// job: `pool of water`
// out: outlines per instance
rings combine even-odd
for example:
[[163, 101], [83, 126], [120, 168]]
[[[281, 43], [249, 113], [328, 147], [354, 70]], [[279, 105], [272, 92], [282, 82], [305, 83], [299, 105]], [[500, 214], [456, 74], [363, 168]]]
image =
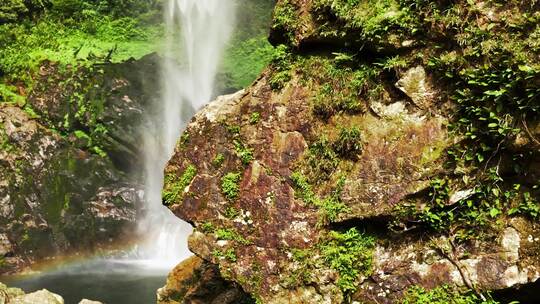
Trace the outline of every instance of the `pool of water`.
[[157, 267], [150, 261], [106, 260], [95, 260], [62, 266], [38, 274], [23, 276], [0, 277], [0, 281], [11, 287], [20, 287], [28, 293], [45, 288], [62, 296], [67, 304], [77, 304], [83, 298], [100, 301], [106, 304], [149, 304], [156, 303], [156, 290], [165, 284], [167, 272], [171, 270], [164, 267]]

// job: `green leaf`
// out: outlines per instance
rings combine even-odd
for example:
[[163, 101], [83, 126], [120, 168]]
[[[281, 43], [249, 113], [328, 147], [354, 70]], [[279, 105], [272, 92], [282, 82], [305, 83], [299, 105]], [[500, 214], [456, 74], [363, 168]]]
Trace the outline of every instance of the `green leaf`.
[[494, 218], [500, 214], [501, 213], [499, 209], [495, 208], [491, 208], [490, 213], [489, 213], [492, 218]]

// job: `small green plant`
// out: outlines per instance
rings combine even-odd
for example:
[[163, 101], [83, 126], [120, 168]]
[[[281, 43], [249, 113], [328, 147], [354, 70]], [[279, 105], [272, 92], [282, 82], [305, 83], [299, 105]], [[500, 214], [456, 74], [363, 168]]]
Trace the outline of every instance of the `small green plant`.
[[291, 79], [291, 62], [292, 56], [287, 46], [285, 45], [278, 45], [275, 49], [271, 64], [272, 70], [272, 74], [269, 83], [272, 89], [277, 90], [282, 89], [287, 82]]
[[293, 172], [291, 175], [291, 180], [295, 189], [295, 195], [303, 200], [307, 204], [311, 204], [316, 206], [320, 209], [322, 218], [321, 219], [321, 223], [331, 222], [335, 221], [341, 213], [345, 212], [350, 209], [341, 202], [340, 196], [344, 185], [345, 180], [343, 177], [339, 179], [337, 187], [330, 195], [322, 199], [320, 198], [313, 192], [312, 187], [305, 176], [298, 172]]
[[301, 285], [308, 284], [313, 281], [313, 275], [312, 273], [314, 262], [312, 258], [313, 256], [313, 250], [307, 249], [302, 249], [292, 248], [290, 251], [292, 260], [297, 264], [297, 266], [290, 275], [283, 279], [283, 284], [288, 287], [293, 287]]
[[236, 153], [244, 165], [248, 165], [253, 159], [253, 150], [247, 147], [239, 140], [235, 140], [234, 143]]
[[228, 172], [221, 180], [221, 189], [226, 198], [230, 200], [234, 200], [238, 197], [240, 189], [239, 190], [239, 185], [241, 178], [241, 174], [236, 172]]
[[249, 120], [250, 124], [254, 125], [258, 123], [261, 117], [260, 113], [259, 112], [255, 112], [253, 113], [252, 113]]
[[296, 12], [296, 8], [289, 0], [285, 0], [279, 2], [276, 6], [274, 12], [273, 24], [272, 25], [273, 29], [281, 31], [284, 35], [288, 42], [292, 42], [294, 39], [294, 35], [296, 30], [298, 26], [298, 17]]
[[212, 223], [210, 222], [205, 222], [201, 224], [200, 229], [202, 232], [207, 233], [213, 233], [215, 229]]
[[212, 161], [212, 165], [216, 168], [220, 168], [222, 165], [225, 159], [224, 155], [222, 153], [218, 153], [214, 158]]
[[232, 229], [228, 229], [220, 228], [215, 231], [216, 236], [218, 240], [228, 240], [235, 241], [243, 245], [249, 245], [253, 243], [247, 240], [241, 235], [236, 231]]
[[235, 252], [233, 248], [231, 248], [224, 251], [222, 251], [218, 249], [215, 249], [212, 253], [213, 256], [219, 258], [224, 258], [228, 260], [233, 263], [237, 261], [237, 257]]
[[357, 127], [353, 127], [349, 129], [345, 128], [341, 128], [338, 138], [334, 141], [333, 146], [334, 150], [343, 157], [355, 158], [362, 150], [361, 131]]
[[231, 206], [227, 207], [224, 214], [226, 218], [231, 219], [233, 219], [237, 217], [240, 213], [237, 209]]
[[240, 126], [236, 125], [227, 125], [226, 127], [227, 131], [233, 135], [236, 135], [240, 134], [241, 129]]
[[348, 293], [354, 292], [357, 287], [357, 281], [360, 275], [369, 275], [371, 271], [372, 257], [375, 244], [375, 239], [365, 234], [358, 232], [356, 228], [352, 228], [344, 232], [331, 231], [327, 237], [319, 245], [325, 263], [332, 269], [338, 272], [339, 276], [337, 284], [343, 292]]
[[179, 145], [182, 147], [184, 147], [189, 143], [190, 135], [188, 132], [184, 132], [181, 136], [179, 140]]
[[163, 201], [165, 205], [171, 205], [177, 203], [179, 199], [182, 199], [185, 189], [192, 181], [196, 175], [197, 171], [196, 167], [190, 164], [186, 168], [180, 178], [179, 178], [172, 174], [168, 174], [165, 178], [165, 184], [163, 189], [162, 194]]
[[340, 161], [337, 154], [334, 150], [333, 145], [324, 135], [318, 140], [310, 145], [306, 158], [306, 166], [310, 180], [322, 182], [329, 179], [338, 166]]
[[529, 216], [534, 219], [537, 219], [540, 215], [540, 206], [539, 202], [532, 198], [531, 193], [529, 192], [524, 192], [523, 197], [520, 203], [517, 207], [511, 208], [508, 213], [509, 215], [513, 215], [520, 214]]

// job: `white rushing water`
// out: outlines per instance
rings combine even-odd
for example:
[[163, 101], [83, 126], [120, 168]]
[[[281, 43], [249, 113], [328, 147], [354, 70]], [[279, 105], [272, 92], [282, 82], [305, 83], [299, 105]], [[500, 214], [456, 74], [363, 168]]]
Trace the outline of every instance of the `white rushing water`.
[[176, 217], [165, 207], [161, 203], [161, 191], [163, 184], [163, 170], [174, 149], [176, 143], [187, 122], [197, 110], [210, 101], [213, 95], [214, 81], [223, 51], [232, 31], [234, 16], [234, 0], [169, 0], [165, 15], [167, 35], [166, 48], [162, 65], [163, 93], [162, 103], [154, 109], [153, 113], [148, 115], [144, 141], [145, 159], [145, 185], [146, 215], [139, 225], [139, 230], [146, 238], [139, 248], [139, 258], [145, 260], [153, 266], [168, 269], [190, 255], [187, 246], [187, 237], [191, 231], [191, 227]]

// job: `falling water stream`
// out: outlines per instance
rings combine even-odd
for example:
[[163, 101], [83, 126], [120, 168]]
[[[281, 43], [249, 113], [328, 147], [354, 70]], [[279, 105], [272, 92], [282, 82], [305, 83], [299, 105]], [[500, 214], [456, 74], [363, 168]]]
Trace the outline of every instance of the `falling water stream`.
[[186, 239], [190, 232], [190, 226], [176, 218], [170, 211], [161, 205], [161, 191], [163, 184], [163, 170], [173, 151], [182, 130], [194, 112], [209, 101], [213, 95], [214, 81], [222, 54], [232, 30], [232, 22], [234, 18], [232, 0], [170, 0], [165, 17], [167, 41], [163, 65], [164, 95], [159, 110], [149, 117], [149, 127], [145, 137], [145, 169], [146, 175], [145, 192], [147, 196], [148, 208], [147, 216], [140, 224], [141, 231], [147, 232], [147, 242], [142, 244], [142, 256], [148, 258], [157, 266], [171, 267], [189, 255]]
[[163, 170], [172, 154], [176, 143], [189, 118], [212, 98], [215, 78], [223, 51], [233, 28], [234, 12], [234, 0], [169, 0], [165, 11], [166, 41], [162, 65], [163, 94], [160, 105], [155, 105], [152, 113], [148, 113], [144, 127], [145, 134], [143, 140], [145, 154], [144, 158], [145, 194], [145, 214], [139, 223], [140, 244], [123, 257], [111, 259], [96, 259], [60, 267], [42, 274], [24, 278], [19, 278], [7, 283], [24, 289], [28, 292], [45, 288], [64, 296], [67, 304], [74, 304], [84, 297], [101, 301], [107, 304], [142, 304], [155, 303], [155, 290], [164, 284], [166, 273], [182, 260], [190, 255], [187, 245], [187, 237], [190, 233], [190, 226], [176, 217], [165, 207], [161, 204], [161, 191], [163, 184]]

